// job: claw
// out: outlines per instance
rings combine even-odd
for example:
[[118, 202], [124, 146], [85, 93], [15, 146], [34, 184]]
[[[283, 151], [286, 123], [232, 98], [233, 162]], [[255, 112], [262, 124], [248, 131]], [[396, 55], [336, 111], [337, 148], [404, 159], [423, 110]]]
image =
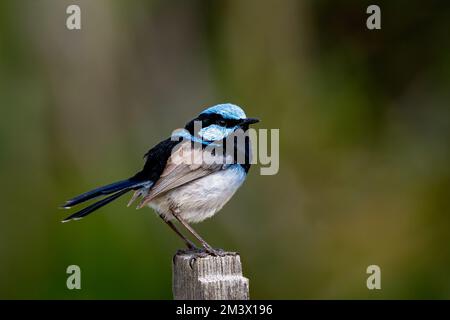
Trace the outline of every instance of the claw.
[[205, 247], [205, 252], [209, 254], [210, 255], [219, 257], [230, 256], [234, 256], [238, 254], [235, 252], [227, 252], [222, 249], [215, 249], [211, 247]]

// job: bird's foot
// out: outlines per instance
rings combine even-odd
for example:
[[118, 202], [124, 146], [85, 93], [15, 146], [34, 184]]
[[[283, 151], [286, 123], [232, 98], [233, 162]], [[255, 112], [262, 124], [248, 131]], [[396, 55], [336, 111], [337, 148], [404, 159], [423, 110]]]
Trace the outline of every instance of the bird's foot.
[[186, 249], [179, 249], [176, 254], [178, 255], [187, 254], [193, 255], [197, 258], [198, 257], [204, 257], [208, 256], [207, 252], [202, 248], [194, 247]]
[[233, 252], [229, 252], [222, 250], [224, 249], [216, 248], [217, 249], [210, 247], [212, 246], [205, 246], [204, 248], [205, 252], [209, 254], [209, 255], [221, 257], [228, 256], [235, 256], [239, 253]]
[[189, 251], [195, 251], [202, 250], [196, 246], [192, 241], [188, 240], [186, 240], [186, 245]]
[[[191, 269], [198, 258], [205, 258], [209, 256], [219, 257], [230, 256], [235, 256], [239, 254], [236, 252], [229, 252], [225, 251], [222, 249], [215, 249], [211, 247], [205, 248], [200, 248], [194, 247], [196, 248], [188, 249], [179, 249], [176, 254], [173, 258], [174, 259], [176, 255], [180, 255], [187, 254], [192, 255], [190, 262]], [[173, 263], [176, 263], [175, 262], [173, 259]]]
[[229, 256], [235, 256], [239, 254], [236, 252], [228, 252], [222, 249], [218, 248], [213, 248], [210, 246], [204, 246], [203, 248], [199, 248], [194, 246], [195, 247], [190, 247], [187, 249], [179, 249], [176, 254], [191, 254], [195, 256], [195, 258], [203, 258], [209, 256], [216, 256], [220, 257]]

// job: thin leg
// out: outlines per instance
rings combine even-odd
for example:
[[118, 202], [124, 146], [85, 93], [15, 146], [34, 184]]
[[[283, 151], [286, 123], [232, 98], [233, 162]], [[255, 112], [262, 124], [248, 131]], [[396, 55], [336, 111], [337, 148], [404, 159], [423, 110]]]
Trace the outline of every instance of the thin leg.
[[194, 250], [194, 249], [198, 249], [193, 242], [186, 238], [176, 227], [171, 221], [167, 220], [165, 220], [161, 215], [161, 217], [165, 223], [166, 222], [171, 229], [180, 237], [182, 238], [188, 248]]
[[200, 242], [207, 252], [208, 252], [215, 255], [221, 255], [221, 252], [214, 249], [192, 228], [189, 224], [176, 213], [172, 210], [171, 209], [172, 214], [188, 231]]

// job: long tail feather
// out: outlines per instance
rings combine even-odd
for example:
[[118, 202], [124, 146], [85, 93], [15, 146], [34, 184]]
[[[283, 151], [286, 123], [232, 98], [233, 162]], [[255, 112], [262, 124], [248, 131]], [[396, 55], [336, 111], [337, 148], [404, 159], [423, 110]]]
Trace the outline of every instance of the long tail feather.
[[61, 207], [65, 209], [70, 209], [71, 207], [89, 200], [99, 197], [99, 196], [111, 194], [122, 190], [126, 188], [134, 187], [138, 186], [142, 184], [142, 182], [137, 182], [136, 180], [129, 179], [120, 181], [104, 186], [97, 188], [77, 196], [69, 200], [63, 205]]
[[131, 190], [131, 188], [130, 187], [119, 191], [118, 192], [99, 201], [69, 216], [63, 220], [61, 221], [63, 222], [67, 222], [71, 220], [75, 220], [80, 219], [111, 202], [116, 199], [123, 195]]

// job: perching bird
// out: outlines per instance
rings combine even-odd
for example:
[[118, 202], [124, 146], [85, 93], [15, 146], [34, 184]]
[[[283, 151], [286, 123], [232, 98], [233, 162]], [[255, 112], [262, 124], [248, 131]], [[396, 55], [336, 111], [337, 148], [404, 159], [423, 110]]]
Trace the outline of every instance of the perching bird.
[[[182, 238], [190, 249], [197, 249], [195, 245], [178, 230], [172, 221], [177, 220], [197, 239], [208, 253], [215, 254], [221, 254], [202, 239], [192, 228], [188, 223], [193, 222], [200, 222], [218, 212], [230, 199], [244, 181], [250, 168], [250, 158], [251, 154], [250, 141], [247, 135], [241, 140], [232, 136], [248, 131], [249, 125], [260, 121], [253, 118], [248, 118], [241, 108], [232, 104], [220, 104], [206, 109], [197, 117], [186, 124], [184, 129], [159, 143], [145, 154], [146, 161], [142, 170], [130, 178], [88, 191], [66, 202], [62, 207], [66, 209], [95, 198], [106, 196], [102, 199], [67, 217], [63, 222], [80, 219], [111, 202], [130, 191], [135, 191], [129, 205], [138, 198], [143, 198], [138, 208], [145, 206], [153, 208], [164, 221]], [[234, 142], [231, 148], [227, 146], [227, 139]]]

